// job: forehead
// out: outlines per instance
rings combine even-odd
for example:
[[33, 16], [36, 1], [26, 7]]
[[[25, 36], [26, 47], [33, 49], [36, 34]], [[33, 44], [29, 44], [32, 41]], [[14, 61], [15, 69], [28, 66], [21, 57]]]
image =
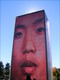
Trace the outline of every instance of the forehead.
[[38, 20], [42, 21], [40, 20], [44, 19], [44, 12], [42, 11], [38, 12], [34, 12], [36, 13], [27, 14], [22, 16], [17, 16], [16, 20], [16, 24], [14, 25], [30, 25], [36, 21], [40, 21]]

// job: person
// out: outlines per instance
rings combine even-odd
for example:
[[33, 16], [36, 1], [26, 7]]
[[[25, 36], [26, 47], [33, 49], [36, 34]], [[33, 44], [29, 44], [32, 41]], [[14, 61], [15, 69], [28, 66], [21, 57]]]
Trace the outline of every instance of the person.
[[44, 15], [43, 11], [39, 12], [38, 12], [25, 15], [21, 16], [17, 16], [16, 19], [15, 27], [14, 36], [13, 44], [12, 59], [11, 74], [11, 80], [26, 80], [27, 75], [30, 75], [31, 80], [47, 80], [46, 64], [46, 55], [45, 40], [45, 29], [44, 24], [45, 26], [44, 21]]

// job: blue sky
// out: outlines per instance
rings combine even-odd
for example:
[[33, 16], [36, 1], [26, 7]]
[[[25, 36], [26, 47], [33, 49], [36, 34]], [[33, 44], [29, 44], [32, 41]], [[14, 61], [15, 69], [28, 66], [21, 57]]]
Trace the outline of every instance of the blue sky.
[[4, 66], [7, 62], [11, 63], [12, 50], [13, 42], [14, 31], [15, 21], [16, 16], [22, 15], [25, 14], [32, 12], [39, 11], [43, 9], [44, 9], [46, 13], [49, 20], [50, 26], [50, 33], [51, 47], [52, 61], [52, 66], [55, 67], [60, 68], [59, 61], [59, 55], [60, 57], [59, 52], [59, 0], [48, 0], [50, 1], [46, 0], [0, 0], [0, 5], [1, 3], [0, 8], [0, 13], [1, 11], [0, 20], [1, 23], [0, 26], [1, 24], [0, 29], [0, 34], [1, 32], [0, 36], [1, 40], [0, 38], [0, 45], [1, 43], [0, 47], [1, 51], [0, 49], [0, 62], [1, 60], [4, 64]]

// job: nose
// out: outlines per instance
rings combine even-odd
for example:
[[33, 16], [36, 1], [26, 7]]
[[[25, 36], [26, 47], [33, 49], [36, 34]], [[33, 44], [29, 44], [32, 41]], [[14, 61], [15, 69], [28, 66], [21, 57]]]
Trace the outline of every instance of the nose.
[[25, 42], [23, 50], [23, 53], [35, 53], [35, 47], [33, 39], [31, 34], [29, 35], [27, 35], [25, 41], [23, 42]]

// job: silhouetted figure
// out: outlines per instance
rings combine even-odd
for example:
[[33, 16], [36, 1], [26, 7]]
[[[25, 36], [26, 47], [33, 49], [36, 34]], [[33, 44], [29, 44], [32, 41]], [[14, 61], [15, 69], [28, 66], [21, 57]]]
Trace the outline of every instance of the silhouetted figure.
[[30, 75], [27, 75], [26, 80], [31, 80], [31, 79]]

